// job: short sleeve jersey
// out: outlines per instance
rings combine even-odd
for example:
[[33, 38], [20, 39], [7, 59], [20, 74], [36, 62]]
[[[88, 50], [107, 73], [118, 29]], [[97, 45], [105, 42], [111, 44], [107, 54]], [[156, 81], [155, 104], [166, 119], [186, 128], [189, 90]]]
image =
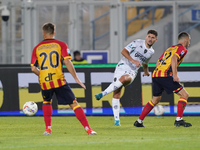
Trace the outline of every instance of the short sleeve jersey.
[[52, 39], [47, 39], [41, 42], [33, 49], [31, 61], [31, 66], [38, 66], [39, 68], [40, 73], [39, 74], [39, 79], [40, 85], [42, 90], [46, 90], [54, 88], [60, 87], [66, 84], [62, 70], [62, 60], [67, 58], [70, 59], [71, 59], [70, 51], [69, 50], [67, 45], [63, 42], [58, 40]]
[[[130, 55], [134, 60], [138, 60], [141, 64], [148, 64], [148, 63], [150, 59], [154, 53], [154, 49], [152, 47], [148, 48], [147, 48], [145, 44], [145, 40], [137, 39], [126, 46], [125, 49], [128, 50]], [[124, 64], [128, 66], [133, 70], [137, 71], [140, 67], [136, 67], [136, 65], [134, 64], [126, 58], [123, 56], [121, 60], [119, 61], [118, 65]]]
[[171, 59], [174, 54], [178, 56], [177, 68], [181, 62], [182, 62], [185, 55], [186, 55], [187, 51], [184, 46], [183, 46], [179, 44], [177, 45], [172, 46], [165, 50], [165, 51], [161, 56], [158, 61], [160, 62], [160, 65], [157, 66], [152, 75], [152, 77], [164, 77], [171, 76], [173, 75], [171, 65]]

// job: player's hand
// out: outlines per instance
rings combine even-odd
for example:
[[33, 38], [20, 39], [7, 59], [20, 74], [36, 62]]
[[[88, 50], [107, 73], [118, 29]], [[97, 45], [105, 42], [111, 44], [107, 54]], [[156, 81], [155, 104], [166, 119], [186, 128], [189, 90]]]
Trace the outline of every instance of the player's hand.
[[144, 72], [143, 74], [143, 78], [145, 76], [149, 76], [151, 74], [148, 72]]
[[135, 67], [140, 67], [141, 65], [141, 63], [137, 60], [136, 59], [133, 63], [137, 66]]
[[82, 82], [80, 83], [78, 84], [85, 89], [86, 89], [86, 87]]
[[80, 78], [76, 78], [75, 80], [79, 85], [85, 89], [86, 89], [86, 86], [78, 79]]
[[173, 76], [173, 81], [175, 82], [179, 82], [179, 77], [177, 76]]

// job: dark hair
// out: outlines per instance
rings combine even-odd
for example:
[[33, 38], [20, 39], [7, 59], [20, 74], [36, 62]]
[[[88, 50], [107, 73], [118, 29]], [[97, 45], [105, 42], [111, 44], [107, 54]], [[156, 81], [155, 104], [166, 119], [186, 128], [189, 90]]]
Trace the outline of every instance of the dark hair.
[[77, 50], [73, 52], [74, 57], [78, 55], [81, 55], [79, 51]]
[[48, 34], [53, 35], [55, 31], [55, 25], [52, 23], [45, 23], [42, 28], [43, 31]]
[[152, 34], [156, 36], [157, 37], [158, 36], [158, 32], [155, 30], [150, 30], [147, 32], [147, 36], [148, 34]]
[[180, 32], [178, 36], [178, 40], [180, 40], [184, 38], [189, 38], [191, 36], [186, 32]]

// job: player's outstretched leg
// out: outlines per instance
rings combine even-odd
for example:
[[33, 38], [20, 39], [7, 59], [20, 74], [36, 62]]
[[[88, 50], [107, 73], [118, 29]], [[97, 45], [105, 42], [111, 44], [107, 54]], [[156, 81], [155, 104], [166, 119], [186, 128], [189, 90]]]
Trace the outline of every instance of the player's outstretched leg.
[[74, 103], [69, 106], [74, 110], [72, 111], [74, 111], [77, 118], [79, 120], [83, 126], [88, 135], [96, 135], [97, 133], [93, 130], [90, 128], [88, 121], [83, 110], [80, 105], [79, 106], [77, 102], [74, 102]]
[[119, 79], [115, 78], [114, 77], [114, 82], [111, 83], [104, 91], [100, 93], [95, 95], [96, 99], [99, 100], [104, 96], [122, 87], [123, 86], [129, 85], [133, 80], [134, 79], [133, 76], [132, 76], [128, 74], [124, 74], [126, 75], [122, 75]]
[[96, 99], [99, 100], [104, 96], [110, 93], [119, 88], [123, 85], [119, 80], [115, 80], [117, 81], [111, 83], [104, 91], [100, 93], [95, 95]]
[[174, 124], [176, 127], [184, 126], [185, 127], [189, 127], [193, 125], [190, 123], [185, 122], [182, 118], [183, 117], [183, 113], [187, 103], [187, 99], [186, 99], [182, 97], [181, 97], [178, 102], [177, 109], [177, 117]]
[[43, 114], [46, 127], [46, 129], [44, 133], [42, 134], [45, 135], [50, 135], [52, 131], [51, 124], [52, 109], [51, 101], [43, 101]]
[[135, 121], [134, 126], [137, 127], [146, 127], [143, 125], [143, 121], [146, 116], [154, 107], [155, 106], [152, 101], [149, 101], [145, 106], [143, 109], [142, 113], [140, 114], [139, 119]]

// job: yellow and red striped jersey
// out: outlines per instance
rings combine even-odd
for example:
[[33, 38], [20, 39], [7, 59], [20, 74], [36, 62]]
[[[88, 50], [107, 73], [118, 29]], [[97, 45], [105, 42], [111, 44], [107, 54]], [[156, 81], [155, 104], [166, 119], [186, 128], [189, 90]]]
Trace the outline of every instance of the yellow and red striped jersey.
[[41, 42], [33, 49], [31, 62], [31, 66], [38, 66], [39, 68], [40, 73], [39, 74], [39, 80], [41, 88], [41, 89], [46, 90], [54, 88], [60, 87], [66, 84], [66, 83], [62, 70], [62, 60], [65, 59], [71, 59], [71, 56], [67, 45], [63, 42], [58, 40], [52, 39], [46, 39]]
[[187, 51], [184, 46], [183, 46], [180, 44], [176, 45], [174, 45], [165, 50], [163, 54], [161, 56], [158, 61], [161, 63], [157, 66], [152, 75], [152, 77], [164, 77], [171, 76], [173, 75], [171, 65], [171, 59], [174, 54], [178, 56], [178, 59], [177, 68], [181, 62], [182, 62], [185, 55], [186, 55]]

